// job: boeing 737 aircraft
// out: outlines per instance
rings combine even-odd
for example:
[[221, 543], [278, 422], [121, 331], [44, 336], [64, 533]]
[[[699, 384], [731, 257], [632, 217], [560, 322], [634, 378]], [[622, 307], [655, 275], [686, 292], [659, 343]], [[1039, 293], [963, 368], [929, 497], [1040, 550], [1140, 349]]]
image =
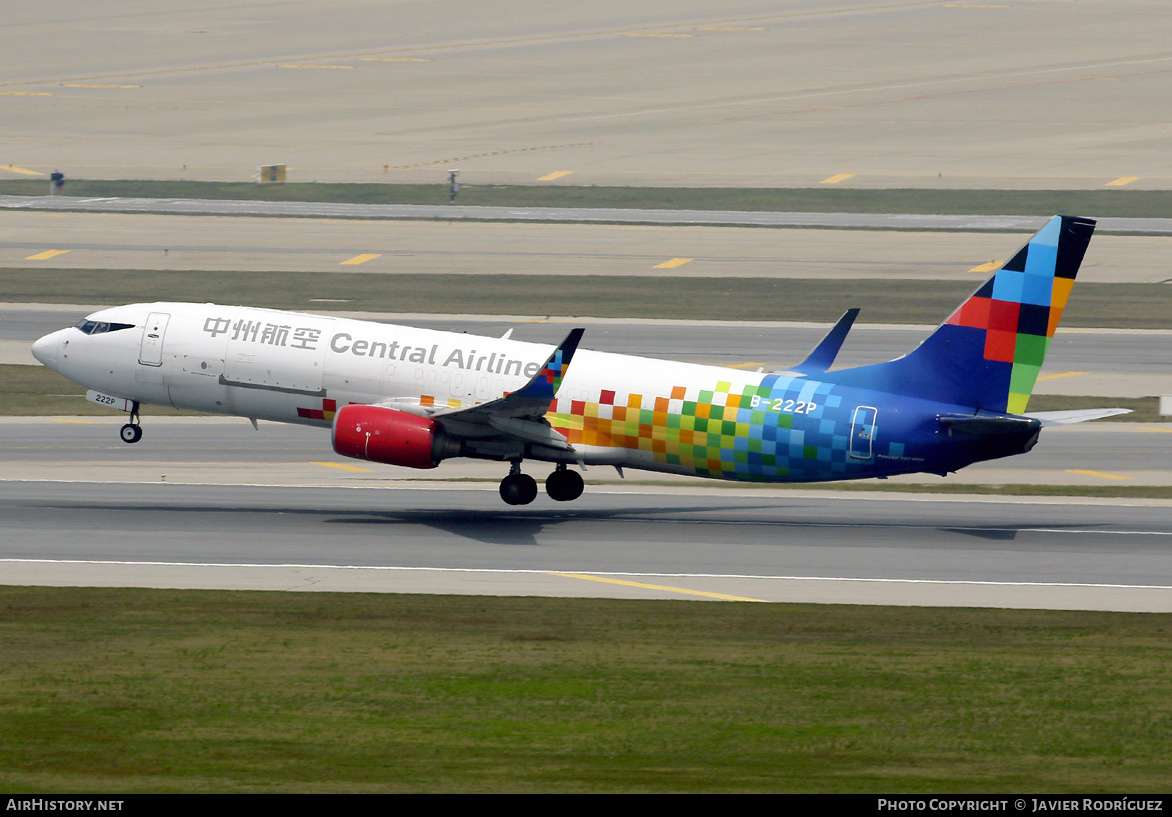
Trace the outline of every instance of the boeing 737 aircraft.
[[150, 404], [330, 428], [335, 452], [350, 458], [429, 469], [448, 457], [471, 457], [511, 463], [499, 491], [508, 504], [527, 505], [537, 496], [536, 480], [520, 471], [525, 459], [555, 464], [544, 485], [552, 500], [575, 500], [583, 492], [583, 479], [567, 466], [607, 465], [732, 480], [784, 483], [843, 480], [922, 472], [945, 475], [972, 463], [1030, 451], [1044, 425], [1106, 416], [1119, 410], [1026, 416], [1026, 406], [1096, 223], [1088, 218], [1055, 217], [913, 352], [887, 363], [828, 372], [858, 310], [849, 311], [805, 362], [788, 372], [762, 373], [580, 350], [583, 329], [574, 329], [556, 348], [529, 343], [283, 311], [208, 304], [148, 303], [104, 309], [33, 344], [36, 359], [90, 390], [88, 398], [130, 413], [121, 438], [129, 444], [140, 440], [139, 405]]

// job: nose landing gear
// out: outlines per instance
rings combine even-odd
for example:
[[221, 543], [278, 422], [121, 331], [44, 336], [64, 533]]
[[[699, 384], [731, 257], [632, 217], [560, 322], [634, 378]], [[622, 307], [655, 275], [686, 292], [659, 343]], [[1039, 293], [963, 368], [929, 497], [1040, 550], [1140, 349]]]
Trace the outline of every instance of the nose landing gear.
[[137, 401], [133, 403], [130, 415], [130, 422], [122, 426], [120, 430], [120, 436], [123, 442], [130, 444], [138, 442], [142, 437], [142, 431], [139, 421], [139, 404]]

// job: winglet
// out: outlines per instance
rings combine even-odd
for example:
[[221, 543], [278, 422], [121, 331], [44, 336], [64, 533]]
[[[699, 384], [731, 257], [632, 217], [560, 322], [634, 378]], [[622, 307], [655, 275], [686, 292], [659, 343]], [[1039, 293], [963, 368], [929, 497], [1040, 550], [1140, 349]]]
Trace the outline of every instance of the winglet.
[[805, 375], [826, 373], [833, 363], [844, 341], [860, 311], [860, 308], [851, 308], [845, 312], [834, 326], [803, 362], [793, 367], [791, 371]]
[[584, 332], [584, 328], [574, 328], [548, 358], [534, 377], [521, 388], [496, 399], [470, 407], [442, 409], [430, 416], [442, 423], [465, 422], [488, 424], [499, 430], [530, 441], [556, 445], [556, 439], [552, 444], [548, 427], [531, 433], [521, 431], [521, 425], [503, 422], [502, 418], [521, 419], [544, 423], [544, 417], [557, 393]]
[[584, 332], [584, 328], [576, 328], [571, 330], [567, 336], [549, 357], [536, 375], [523, 387], [513, 394], [519, 398], [551, 401], [556, 395], [559, 389]]

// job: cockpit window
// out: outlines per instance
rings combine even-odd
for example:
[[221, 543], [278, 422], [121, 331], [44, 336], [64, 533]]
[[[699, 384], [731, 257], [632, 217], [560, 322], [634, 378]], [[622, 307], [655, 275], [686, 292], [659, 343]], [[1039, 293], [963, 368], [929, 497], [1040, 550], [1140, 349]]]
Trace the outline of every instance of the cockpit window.
[[75, 326], [82, 332], [87, 335], [102, 334], [110, 332], [133, 328], [132, 324], [92, 321], [94, 320], [84, 319]]

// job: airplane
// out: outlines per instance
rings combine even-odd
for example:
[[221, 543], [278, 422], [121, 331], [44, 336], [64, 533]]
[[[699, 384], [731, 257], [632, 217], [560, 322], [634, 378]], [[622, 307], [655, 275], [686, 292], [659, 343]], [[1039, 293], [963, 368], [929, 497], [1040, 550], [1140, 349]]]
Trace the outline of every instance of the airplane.
[[232, 415], [328, 428], [339, 456], [427, 470], [450, 458], [469, 457], [510, 463], [498, 490], [505, 503], [524, 506], [537, 498], [537, 483], [520, 469], [525, 459], [554, 464], [544, 489], [554, 501], [576, 500], [584, 491], [580, 470], [597, 465], [754, 482], [818, 482], [928, 473], [944, 476], [972, 463], [1029, 452], [1043, 427], [1122, 413], [1122, 409], [1025, 414], [1030, 395], [1096, 224], [1092, 219], [1057, 215], [913, 351], [890, 362], [829, 371], [858, 311], [849, 310], [805, 361], [785, 372], [764, 373], [582, 350], [583, 328], [574, 328], [557, 347], [470, 335], [286, 311], [210, 304], [142, 303], [104, 309], [34, 342], [36, 359], [89, 390], [88, 399], [130, 413], [120, 435], [127, 444], [141, 440], [140, 406], [149, 404]]

